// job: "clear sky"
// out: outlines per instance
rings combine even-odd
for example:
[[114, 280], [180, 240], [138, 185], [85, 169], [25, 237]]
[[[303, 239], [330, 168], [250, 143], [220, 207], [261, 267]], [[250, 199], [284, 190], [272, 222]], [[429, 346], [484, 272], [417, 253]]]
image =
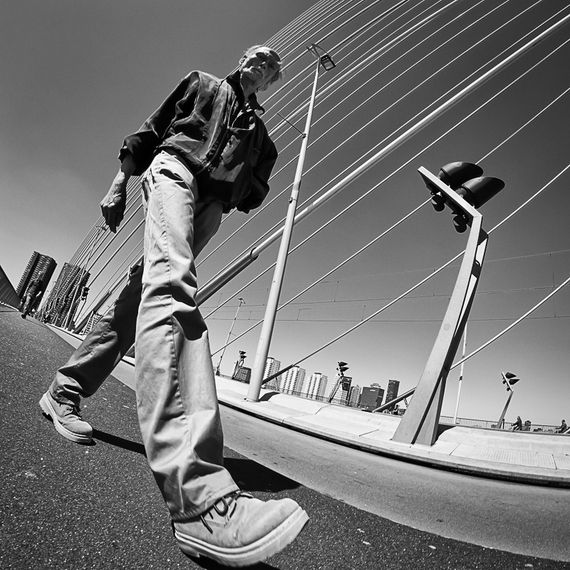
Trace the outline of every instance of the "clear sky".
[[[118, 166], [116, 155], [123, 137], [137, 127], [189, 69], [203, 69], [222, 76], [231, 71], [244, 48], [268, 39], [314, 3], [308, 0], [268, 0], [150, 1], [19, 0], [4, 8], [0, 24], [0, 205], [0, 264], [16, 285], [33, 250], [55, 257], [60, 267], [71, 257], [100, 212], [98, 205]], [[508, 187], [485, 209], [487, 230], [499, 222], [566, 166], [569, 145], [568, 96], [563, 97], [531, 124], [487, 157], [492, 149], [568, 88], [567, 65], [570, 52], [567, 46], [409, 165], [407, 170], [317, 238], [308, 250], [289, 261], [284, 300], [413, 209], [427, 196], [415, 171], [421, 164], [435, 171], [447, 161], [484, 158], [486, 172], [504, 178]], [[280, 314], [270, 352], [286, 365], [358, 322], [459, 252], [465, 240], [453, 231], [450, 220], [426, 207], [409, 222]], [[568, 171], [544, 194], [491, 237], [487, 259], [468, 331], [468, 353], [502, 330], [552, 290], [570, 273], [570, 234], [568, 224]], [[538, 423], [556, 424], [570, 415], [570, 293], [565, 289], [536, 313], [466, 364], [459, 415], [496, 420], [505, 401], [499, 371], [512, 370], [521, 376], [507, 420], [519, 414]], [[458, 264], [350, 336], [302, 364], [310, 372], [318, 370], [334, 378], [336, 360], [347, 360], [356, 385], [400, 379], [402, 391], [416, 384], [442, 319]], [[568, 26], [421, 133], [294, 232], [294, 243], [453, 125], [568, 37]], [[341, 162], [365, 153], [461, 75], [460, 63], [438, 76], [437, 85], [418, 92], [363, 131], [349, 148], [337, 153], [307, 175], [303, 183], [304, 198], [322, 185]], [[347, 114], [363, 96], [357, 90], [375, 69], [349, 77], [343, 105], [318, 122], [333, 105], [324, 99], [317, 107], [311, 142], [337, 122], [342, 136], [348, 136], [363, 116]], [[421, 80], [430, 66], [449, 60], [450, 47], [372, 98], [366, 114], [388, 108], [400, 94]], [[269, 279], [242, 295], [247, 301], [232, 332], [238, 334], [262, 317]], [[565, 3], [541, 2], [497, 36], [515, 38]], [[236, 309], [236, 298], [209, 319], [213, 350], [222, 345]], [[255, 331], [227, 349], [223, 370], [229, 373], [238, 348], [245, 348], [251, 365], [258, 335]], [[456, 42], [453, 49], [468, 46], [507, 17], [499, 12]], [[405, 47], [377, 62], [378, 78], [362, 91], [372, 94], [397, 73], [392, 67], [382, 71]], [[255, 227], [254, 237], [285, 214], [286, 196]], [[334, 145], [325, 139], [308, 150], [307, 169]], [[451, 372], [444, 413], [454, 414], [457, 370]], [[397, 64], [403, 68], [443, 40], [436, 37]], [[271, 190], [284, 188], [294, 175], [294, 163], [277, 176]], [[481, 59], [503, 48], [499, 39], [491, 39], [476, 52]], [[322, 79], [321, 89], [346, 72], [338, 49], [339, 69]], [[504, 3], [512, 15], [535, 2]], [[448, 20], [474, 2], [459, 2], [445, 16]], [[226, 223], [230, 229], [245, 222], [241, 214]], [[276, 251], [271, 249], [256, 271], [269, 264]], [[478, 9], [482, 15], [498, 2], [485, 1]], [[210, 311], [216, 300], [232, 296], [231, 287], [207, 306]], [[280, 151], [294, 138], [277, 140]], [[251, 238], [242, 237], [238, 245], [242, 250]], [[267, 100], [279, 107], [274, 91]]]

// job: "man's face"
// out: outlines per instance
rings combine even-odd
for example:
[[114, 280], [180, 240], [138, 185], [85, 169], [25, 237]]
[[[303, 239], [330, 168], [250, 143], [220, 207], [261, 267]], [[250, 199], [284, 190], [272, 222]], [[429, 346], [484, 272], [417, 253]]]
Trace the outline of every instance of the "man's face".
[[261, 47], [254, 51], [243, 57], [240, 63], [240, 69], [242, 81], [247, 83], [253, 91], [263, 90], [267, 88], [271, 80], [279, 69], [279, 64], [268, 48]]

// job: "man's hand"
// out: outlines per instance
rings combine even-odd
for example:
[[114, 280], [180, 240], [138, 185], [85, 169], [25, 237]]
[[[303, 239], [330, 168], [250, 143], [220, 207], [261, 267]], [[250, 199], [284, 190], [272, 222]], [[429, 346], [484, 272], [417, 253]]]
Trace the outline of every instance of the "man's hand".
[[118, 172], [108, 192], [100, 203], [101, 211], [105, 221], [111, 231], [115, 233], [123, 218], [126, 205], [126, 187], [128, 179], [122, 171]]
[[127, 183], [129, 179], [135, 171], [135, 163], [131, 154], [127, 153], [123, 158], [120, 169], [114, 179], [109, 190], [106, 195], [100, 203], [102, 214], [106, 223], [111, 231], [115, 233], [123, 218], [126, 205], [126, 191]]

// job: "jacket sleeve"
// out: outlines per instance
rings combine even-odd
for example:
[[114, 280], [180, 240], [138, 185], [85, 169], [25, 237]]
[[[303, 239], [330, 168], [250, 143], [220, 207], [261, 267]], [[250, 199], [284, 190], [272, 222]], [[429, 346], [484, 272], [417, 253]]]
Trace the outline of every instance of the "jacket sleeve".
[[164, 139], [174, 119], [181, 113], [187, 113], [193, 108], [200, 81], [200, 72], [192, 72], [182, 80], [158, 108], [146, 119], [137, 132], [126, 137], [120, 150], [118, 158], [122, 161], [127, 153], [131, 154], [136, 165], [134, 175], [140, 175], [148, 168], [158, 147]]
[[238, 210], [245, 213], [260, 206], [269, 192], [269, 186], [268, 182], [278, 156], [277, 149], [265, 131], [264, 141], [259, 159], [252, 172], [250, 192], [237, 206]]

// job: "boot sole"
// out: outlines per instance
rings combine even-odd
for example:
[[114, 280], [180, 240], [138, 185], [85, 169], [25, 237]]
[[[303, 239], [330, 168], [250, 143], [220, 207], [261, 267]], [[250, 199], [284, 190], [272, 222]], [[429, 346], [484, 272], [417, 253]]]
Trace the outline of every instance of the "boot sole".
[[293, 541], [302, 530], [309, 518], [306, 512], [300, 507], [277, 527], [260, 539], [248, 545], [234, 548], [219, 547], [182, 533], [175, 529], [174, 535], [182, 552], [190, 557], [198, 558], [202, 556], [212, 559], [221, 564], [232, 567], [240, 567], [247, 566], [261, 562], [281, 551]]
[[73, 433], [62, 425], [46, 393], [45, 393], [39, 401], [40, 408], [42, 409], [43, 414], [51, 420], [57, 432], [65, 438], [75, 443], [86, 444], [90, 444], [92, 441], [92, 437], [90, 436]]

